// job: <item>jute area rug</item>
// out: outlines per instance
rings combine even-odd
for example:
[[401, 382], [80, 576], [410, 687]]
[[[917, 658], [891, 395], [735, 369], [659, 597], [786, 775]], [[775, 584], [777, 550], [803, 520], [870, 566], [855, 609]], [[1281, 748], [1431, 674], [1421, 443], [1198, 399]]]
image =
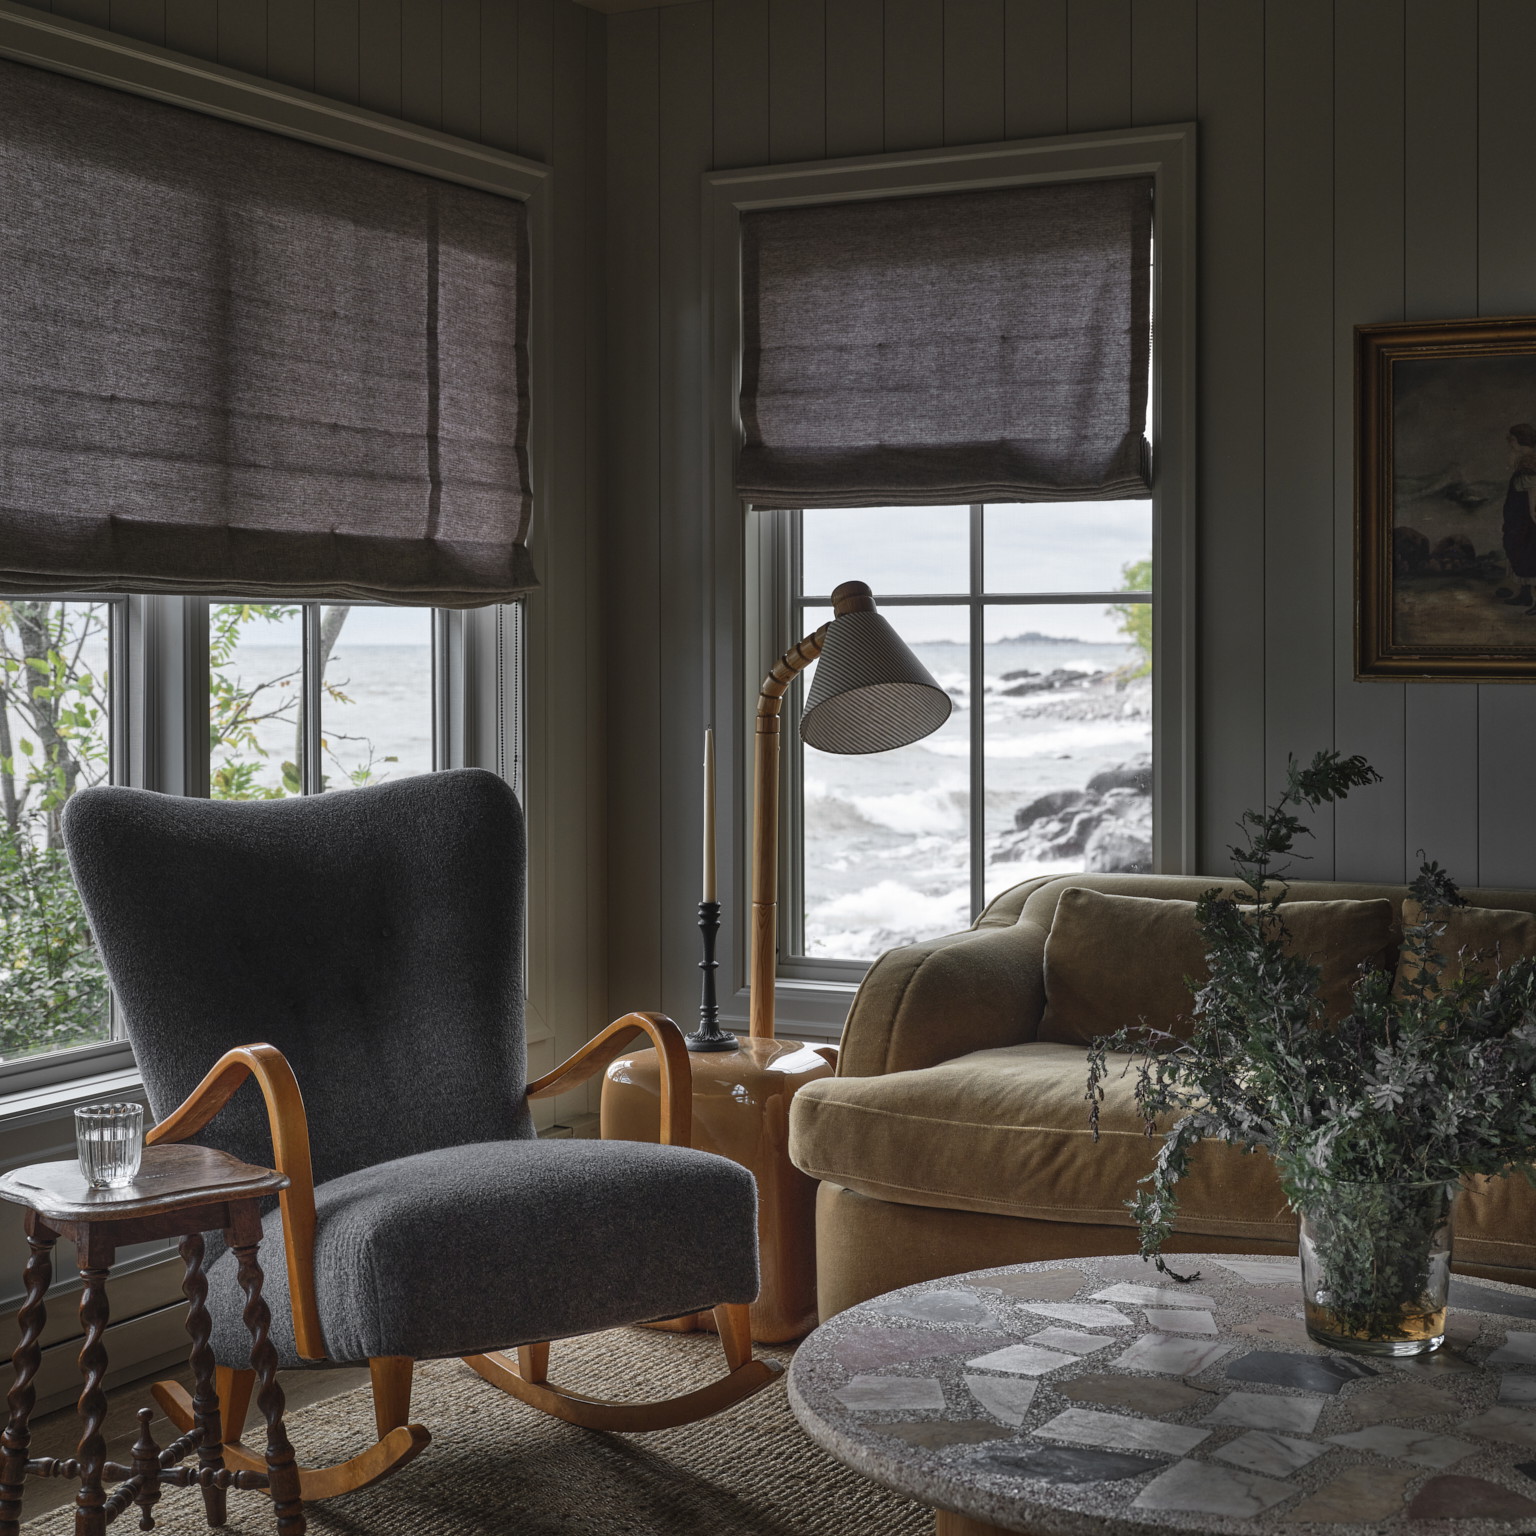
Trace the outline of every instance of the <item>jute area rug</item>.
[[[867, 1481], [828, 1456], [803, 1435], [788, 1406], [782, 1379], [746, 1402], [701, 1423], [651, 1434], [625, 1436], [584, 1431], [531, 1410], [480, 1379], [458, 1360], [418, 1367], [411, 1416], [431, 1430], [434, 1441], [415, 1461], [373, 1488], [307, 1508], [309, 1531], [326, 1536], [645, 1536], [932, 1536], [933, 1513]], [[553, 1346], [551, 1377], [578, 1390], [620, 1399], [671, 1395], [709, 1380], [724, 1368], [714, 1335], [678, 1335], [627, 1328]], [[302, 1464], [323, 1466], [355, 1454], [373, 1440], [370, 1399], [365, 1388], [314, 1404], [290, 1417], [289, 1430]], [[171, 1489], [156, 1507], [157, 1527], [172, 1536], [207, 1532], [197, 1491]], [[230, 1492], [230, 1536], [269, 1536], [275, 1526], [264, 1494]], [[26, 1536], [65, 1536], [73, 1530], [74, 1510], [66, 1507], [25, 1524]], [[126, 1531], [137, 1527], [137, 1510], [129, 1509], [111, 1528]], [[759, 1351], [788, 1363], [789, 1350]]]

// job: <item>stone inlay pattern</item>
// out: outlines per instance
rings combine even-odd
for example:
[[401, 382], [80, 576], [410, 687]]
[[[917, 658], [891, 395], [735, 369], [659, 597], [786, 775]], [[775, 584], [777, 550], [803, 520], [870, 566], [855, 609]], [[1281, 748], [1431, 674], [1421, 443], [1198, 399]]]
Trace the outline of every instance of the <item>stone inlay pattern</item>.
[[[1006, 1267], [909, 1287], [833, 1318], [800, 1347], [789, 1377], [791, 1404], [808, 1434], [842, 1460], [904, 1494], [1002, 1528], [1045, 1536], [1120, 1536], [1165, 1531], [1227, 1536], [1512, 1536], [1536, 1531], [1536, 1293], [1488, 1281], [1456, 1282], [1448, 1345], [1419, 1365], [1326, 1350], [1301, 1335], [1295, 1261], [1183, 1255], [1178, 1267], [1199, 1277], [1185, 1288], [1123, 1257]], [[1215, 1333], [1174, 1331], [1170, 1313], [1208, 1314]]]

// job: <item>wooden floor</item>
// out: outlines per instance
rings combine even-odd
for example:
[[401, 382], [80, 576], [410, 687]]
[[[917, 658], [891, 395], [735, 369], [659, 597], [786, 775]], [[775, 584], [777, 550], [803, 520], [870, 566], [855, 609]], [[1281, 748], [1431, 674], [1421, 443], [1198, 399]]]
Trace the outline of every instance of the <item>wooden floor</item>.
[[[163, 1370], [109, 1392], [109, 1409], [104, 1428], [110, 1459], [126, 1463], [138, 1428], [137, 1413], [143, 1407], [155, 1408], [154, 1437], [163, 1446], [176, 1439], [178, 1432], [156, 1407], [149, 1390], [152, 1381], [174, 1379], [191, 1388], [190, 1370], [185, 1366], [178, 1370]], [[366, 1384], [370, 1375], [365, 1367], [280, 1372], [288, 1413]], [[33, 1419], [31, 1455], [61, 1458], [74, 1456], [79, 1435], [79, 1420], [73, 1406]], [[65, 1479], [28, 1479], [24, 1499], [23, 1520], [31, 1519], [73, 1501], [77, 1487]], [[248, 1420], [257, 1417], [253, 1404]]]

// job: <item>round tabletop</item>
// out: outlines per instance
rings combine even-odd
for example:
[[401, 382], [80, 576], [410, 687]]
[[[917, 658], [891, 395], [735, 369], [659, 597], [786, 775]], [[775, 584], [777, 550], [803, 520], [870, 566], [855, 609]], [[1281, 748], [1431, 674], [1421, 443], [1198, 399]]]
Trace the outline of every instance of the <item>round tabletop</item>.
[[1298, 1261], [1219, 1255], [1178, 1255], [1173, 1266], [1197, 1279], [1181, 1285], [1134, 1257], [1078, 1259], [977, 1271], [899, 1290], [846, 1311], [818, 1328], [798, 1349], [789, 1376], [790, 1401], [805, 1431], [839, 1460], [910, 1497], [1000, 1528], [1043, 1536], [1111, 1536], [1158, 1531], [1347, 1536], [1386, 1530], [1406, 1536], [1474, 1536], [1536, 1531], [1536, 1291], [1487, 1281], [1453, 1280], [1447, 1343], [1431, 1355], [1398, 1359], [1333, 1351], [1310, 1342], [1302, 1323]]

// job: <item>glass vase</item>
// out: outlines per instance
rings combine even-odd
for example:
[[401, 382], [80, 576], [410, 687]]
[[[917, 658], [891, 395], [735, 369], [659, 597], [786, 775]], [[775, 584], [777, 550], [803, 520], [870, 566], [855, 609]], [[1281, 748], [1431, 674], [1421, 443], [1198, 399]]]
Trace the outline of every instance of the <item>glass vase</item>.
[[1444, 1181], [1429, 1183], [1335, 1181], [1315, 1197], [1307, 1209], [1300, 1211], [1300, 1251], [1307, 1334], [1328, 1347], [1379, 1355], [1406, 1356], [1431, 1352], [1444, 1342], [1452, 1244], [1452, 1215], [1458, 1184]]

